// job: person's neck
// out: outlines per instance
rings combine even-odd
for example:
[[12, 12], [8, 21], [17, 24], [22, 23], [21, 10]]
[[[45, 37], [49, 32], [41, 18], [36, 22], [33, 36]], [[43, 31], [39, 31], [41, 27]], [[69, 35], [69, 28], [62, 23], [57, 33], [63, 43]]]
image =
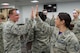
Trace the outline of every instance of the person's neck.
[[78, 17], [75, 17], [74, 20], [78, 20]]
[[60, 26], [59, 29], [60, 32], [64, 32], [68, 29], [64, 26]]
[[15, 23], [16, 22], [12, 19], [9, 20]]

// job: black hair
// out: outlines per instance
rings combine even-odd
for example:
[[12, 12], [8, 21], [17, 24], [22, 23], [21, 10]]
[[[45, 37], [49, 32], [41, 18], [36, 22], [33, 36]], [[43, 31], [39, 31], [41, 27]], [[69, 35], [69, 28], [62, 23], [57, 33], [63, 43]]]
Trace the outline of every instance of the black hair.
[[45, 21], [47, 18], [48, 17], [41, 12], [38, 12], [40, 17], [42, 20], [43, 21]]
[[60, 20], [64, 20], [65, 22], [65, 26], [71, 30], [72, 30], [72, 27], [70, 23], [71, 23], [71, 18], [69, 14], [64, 12], [60, 12], [58, 15], [60, 19]]

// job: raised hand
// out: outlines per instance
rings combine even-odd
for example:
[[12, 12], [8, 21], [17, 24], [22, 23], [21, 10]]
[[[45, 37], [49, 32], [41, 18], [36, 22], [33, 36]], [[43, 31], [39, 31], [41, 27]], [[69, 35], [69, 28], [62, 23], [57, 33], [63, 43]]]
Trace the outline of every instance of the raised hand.
[[38, 17], [38, 5], [36, 5], [36, 11], [35, 16]]
[[32, 6], [31, 17], [33, 20], [34, 18], [34, 8]]
[[32, 6], [31, 17], [33, 19], [36, 17], [38, 17], [38, 5], [36, 5], [35, 11], [34, 13], [34, 8]]

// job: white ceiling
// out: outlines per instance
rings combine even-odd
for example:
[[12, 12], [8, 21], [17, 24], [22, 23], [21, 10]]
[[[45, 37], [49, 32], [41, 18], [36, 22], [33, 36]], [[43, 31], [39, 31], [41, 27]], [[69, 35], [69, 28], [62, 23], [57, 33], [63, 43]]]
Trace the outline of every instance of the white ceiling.
[[[33, 5], [33, 3], [29, 2], [33, 0], [0, 0], [0, 4], [4, 2], [7, 2], [11, 4], [12, 5], [19, 5], [17, 6], [24, 5]], [[40, 2], [36, 4], [47, 4], [51, 3], [54, 4], [52, 3], [64, 2], [78, 2], [79, 1], [80, 3], [80, 0], [37, 0]]]

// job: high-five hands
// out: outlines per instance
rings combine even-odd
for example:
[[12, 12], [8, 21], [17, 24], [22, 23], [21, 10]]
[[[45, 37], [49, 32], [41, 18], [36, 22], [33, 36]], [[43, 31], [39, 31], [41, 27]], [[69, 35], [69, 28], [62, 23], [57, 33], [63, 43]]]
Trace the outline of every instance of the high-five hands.
[[38, 17], [38, 5], [36, 5], [35, 11], [37, 12], [34, 12], [34, 8], [32, 6], [31, 17], [33, 19]]

